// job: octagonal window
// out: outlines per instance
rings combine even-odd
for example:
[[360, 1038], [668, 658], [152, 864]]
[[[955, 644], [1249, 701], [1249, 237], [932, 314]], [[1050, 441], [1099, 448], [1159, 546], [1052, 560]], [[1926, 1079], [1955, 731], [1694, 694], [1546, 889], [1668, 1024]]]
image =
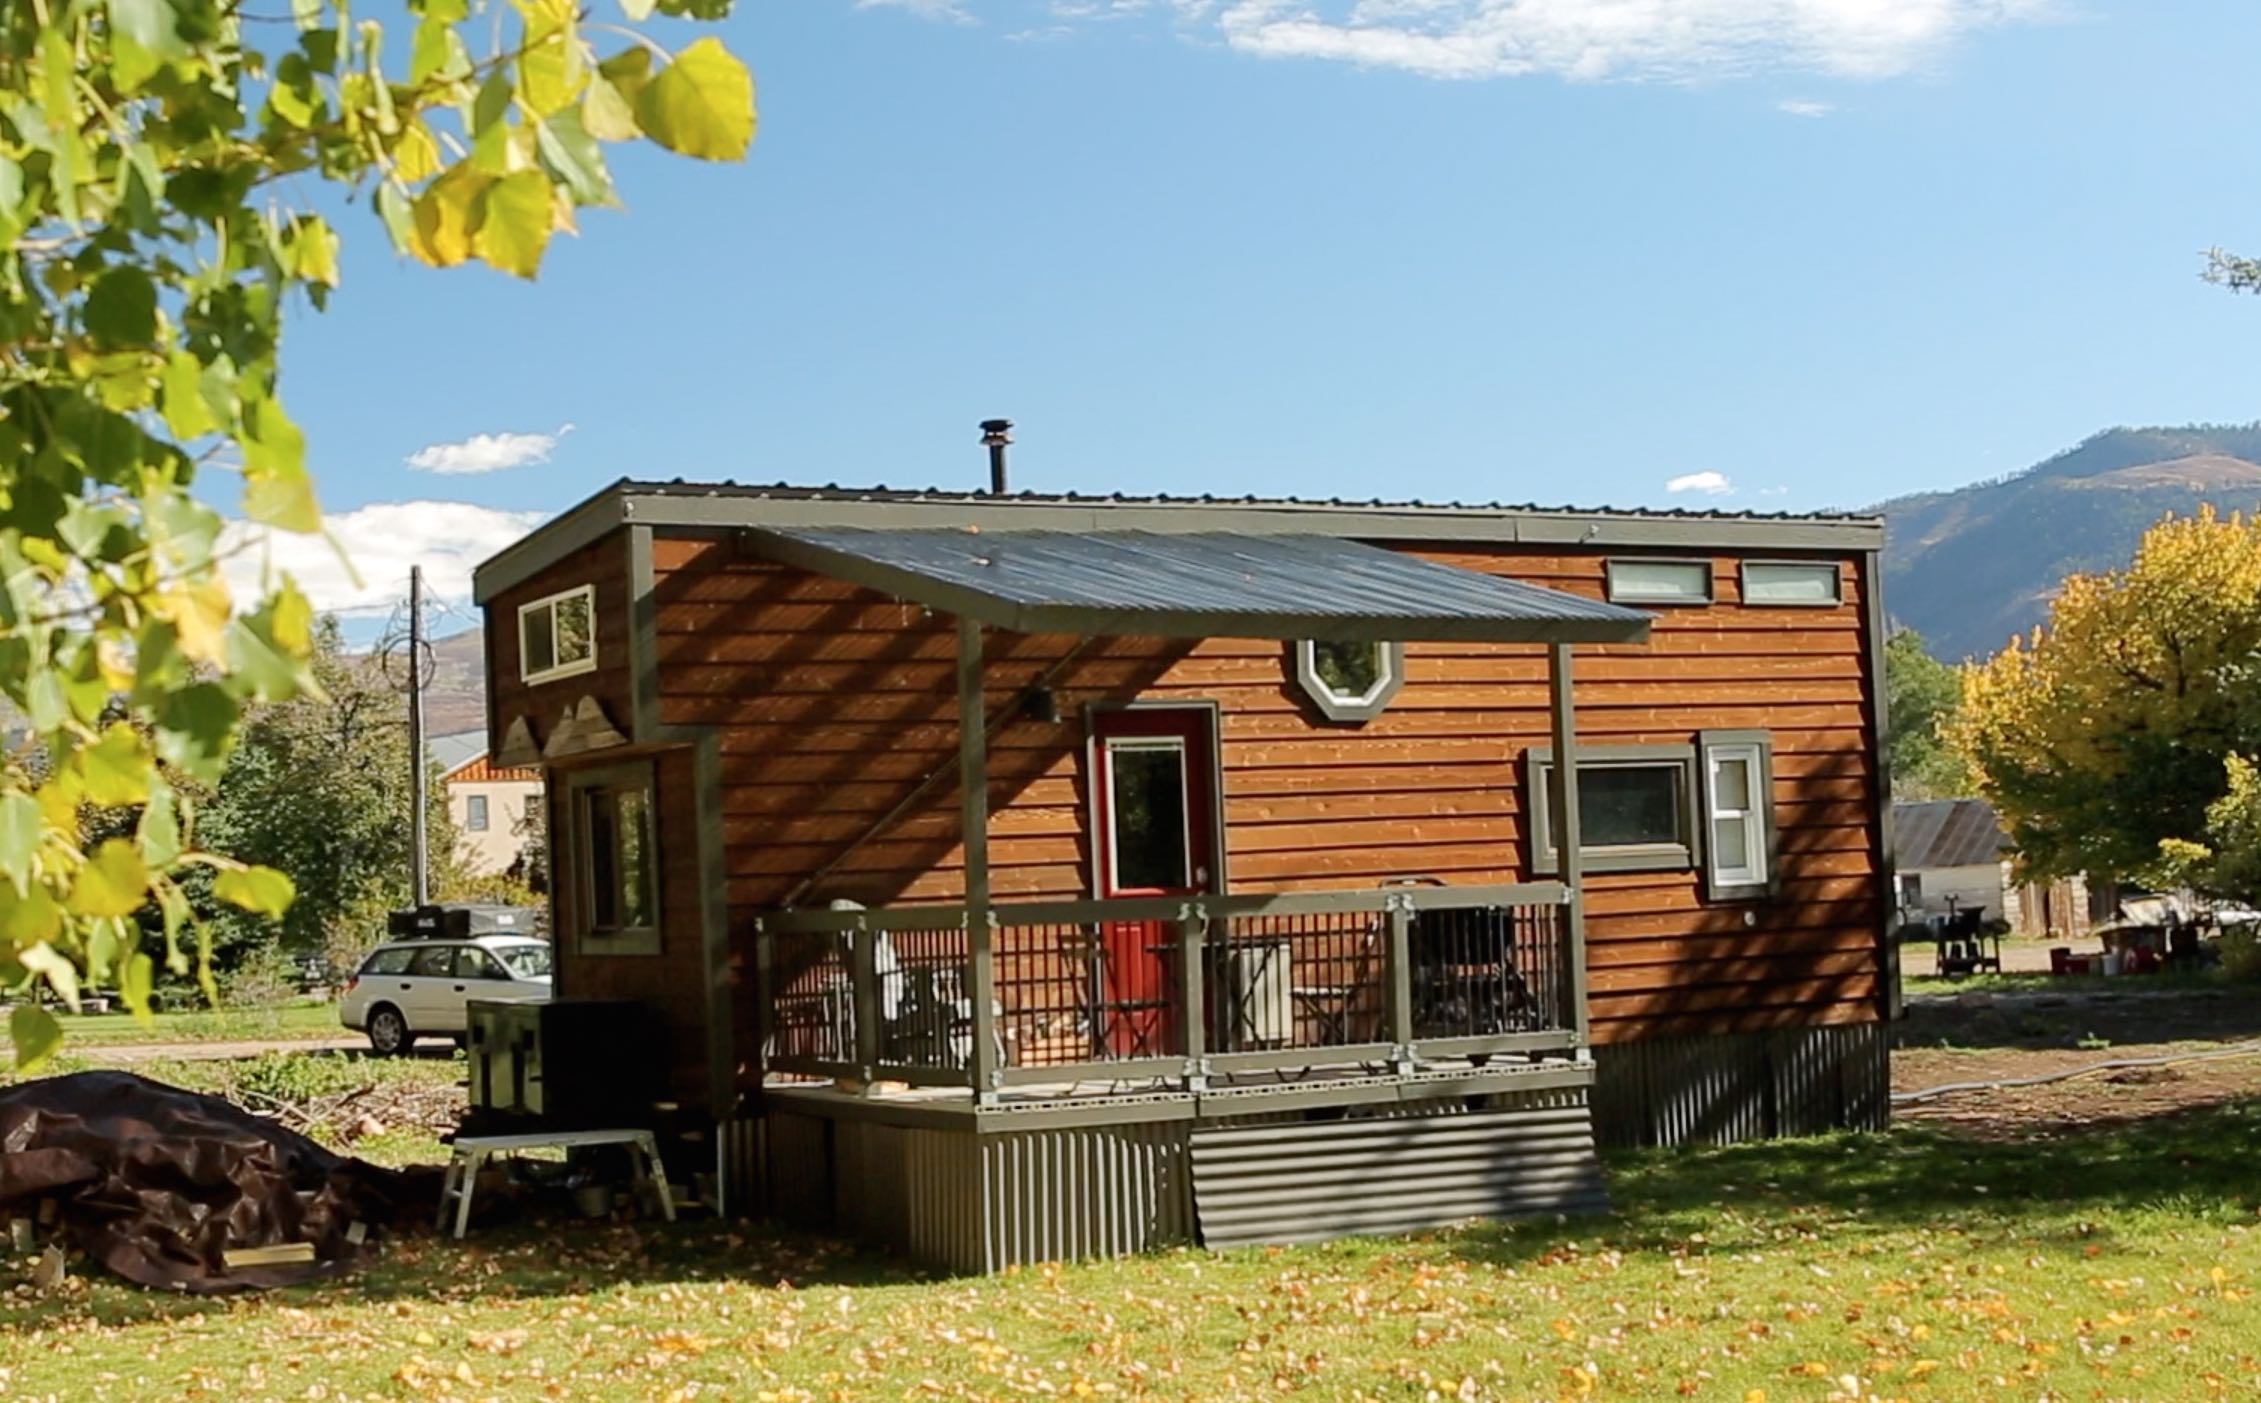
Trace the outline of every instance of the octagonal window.
[[1381, 713], [1403, 682], [1403, 645], [1396, 642], [1305, 640], [1294, 645], [1294, 660], [1297, 683], [1329, 720], [1362, 721]]

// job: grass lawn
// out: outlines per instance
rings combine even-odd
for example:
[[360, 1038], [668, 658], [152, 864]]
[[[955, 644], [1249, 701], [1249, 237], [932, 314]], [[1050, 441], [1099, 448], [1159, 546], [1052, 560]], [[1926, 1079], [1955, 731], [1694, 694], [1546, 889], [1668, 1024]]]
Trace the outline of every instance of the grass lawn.
[[75, 1280], [54, 1297], [0, 1289], [0, 1395], [13, 1400], [155, 1397], [870, 1400], [945, 1397], [1444, 1399], [1608, 1398], [2219, 1399], [2261, 1393], [2261, 1101], [2045, 1142], [1968, 1142], [1925, 1130], [1614, 1159], [1615, 1217], [1219, 1255], [1192, 1250], [980, 1280], [937, 1279], [817, 1241], [709, 1225], [497, 1228], [460, 1245], [424, 1237], [392, 1243], [385, 1261], [360, 1277], [323, 1287], [212, 1304]]
[[2043, 973], [1978, 974], [1952, 979], [1905, 972], [1902, 983], [1903, 995], [1951, 995], [1978, 992], [1989, 993], [2083, 995], [2110, 994], [2185, 994], [2196, 991], [2237, 990], [2216, 970], [2184, 972], [2178, 970], [2131, 976], [2074, 975], [2060, 976]]
[[147, 1024], [124, 1012], [79, 1015], [59, 1014], [66, 1032], [66, 1046], [105, 1046], [167, 1042], [236, 1041], [335, 1038], [355, 1035], [340, 1025], [334, 1002], [301, 1001], [271, 1008], [202, 1009], [154, 1014]]

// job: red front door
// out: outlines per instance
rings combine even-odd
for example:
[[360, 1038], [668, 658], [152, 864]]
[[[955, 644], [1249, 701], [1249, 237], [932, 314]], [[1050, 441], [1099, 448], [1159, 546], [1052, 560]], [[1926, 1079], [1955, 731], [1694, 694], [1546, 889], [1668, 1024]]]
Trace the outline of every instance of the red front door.
[[[1214, 711], [1206, 707], [1140, 707], [1099, 712], [1095, 718], [1093, 737], [1097, 894], [1101, 899], [1184, 895], [1215, 891], [1217, 777]], [[1116, 922], [1105, 927], [1104, 969], [1097, 972], [1095, 1039], [1115, 1057], [1158, 1055], [1169, 1050], [1169, 945], [1176, 932], [1164, 922]]]

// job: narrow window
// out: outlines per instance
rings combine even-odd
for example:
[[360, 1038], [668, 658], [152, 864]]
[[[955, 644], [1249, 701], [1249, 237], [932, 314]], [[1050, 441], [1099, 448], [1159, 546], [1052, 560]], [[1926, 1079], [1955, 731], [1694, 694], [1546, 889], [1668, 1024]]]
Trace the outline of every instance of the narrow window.
[[1743, 602], [1748, 605], [1804, 607], [1828, 607], [1838, 605], [1842, 599], [1841, 570], [1834, 562], [1749, 561], [1742, 566]]
[[[1695, 758], [1694, 746], [1585, 747], [1580, 750], [1578, 777], [1582, 864], [1589, 871], [1685, 870], [1694, 867], [1697, 838], [1693, 803]], [[1539, 874], [1559, 871], [1558, 850], [1550, 809], [1553, 758], [1550, 750], [1534, 749], [1530, 754], [1526, 808], [1532, 816], [1535, 836], [1532, 869]]]
[[575, 856], [580, 864], [576, 932], [589, 948], [609, 953], [656, 953], [658, 946], [657, 872], [658, 864], [650, 768], [623, 767], [572, 778]]
[[1185, 890], [1189, 885], [1189, 842], [1185, 747], [1177, 738], [1114, 739], [1106, 746], [1111, 887], [1116, 890]]
[[489, 829], [489, 816], [488, 797], [484, 795], [471, 795], [466, 797], [465, 806], [465, 830], [472, 832], [483, 832]]
[[518, 614], [521, 648], [521, 681], [532, 683], [588, 672], [596, 667], [596, 646], [594, 632], [593, 587], [585, 585], [521, 606]]
[[1742, 899], [1766, 894], [1770, 884], [1772, 839], [1770, 742], [1763, 733], [1707, 732], [1701, 738], [1704, 774], [1708, 889], [1712, 899]]
[[1633, 558], [1617, 558], [1606, 561], [1607, 598], [1613, 602], [1632, 604], [1691, 605], [1708, 604], [1713, 598], [1712, 563], [1708, 560]]
[[1394, 642], [1305, 640], [1294, 644], [1293, 663], [1297, 684], [1330, 721], [1364, 721], [1380, 713], [1403, 684], [1403, 645]]

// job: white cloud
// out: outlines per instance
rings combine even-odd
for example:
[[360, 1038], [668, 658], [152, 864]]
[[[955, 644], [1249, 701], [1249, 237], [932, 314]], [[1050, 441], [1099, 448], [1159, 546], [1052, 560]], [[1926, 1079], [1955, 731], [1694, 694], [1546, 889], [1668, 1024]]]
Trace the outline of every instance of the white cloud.
[[1804, 118], [1817, 119], [1832, 115], [1837, 109], [1834, 103], [1823, 101], [1800, 99], [1785, 99], [1776, 104], [1777, 110], [1788, 115]]
[[1665, 484], [1666, 492], [1675, 494], [1693, 492], [1708, 495], [1727, 495], [1734, 490], [1731, 480], [1724, 474], [1710, 469], [1672, 477]]
[[411, 468], [447, 475], [478, 474], [546, 462], [560, 441], [576, 429], [571, 422], [550, 433], [477, 433], [462, 441], [429, 444], [407, 457], [406, 462]]
[[856, 0], [856, 9], [901, 9], [928, 20], [972, 25], [978, 21], [956, 0]]
[[[1920, 68], [1973, 31], [2041, 18], [2062, 0], [1048, 0], [1044, 7], [1055, 19], [1086, 24], [1151, 14], [1192, 37], [1221, 39], [1231, 49], [1266, 57], [1323, 59], [1443, 78], [1470, 79], [1545, 74], [1581, 79], [1689, 79], [1774, 69], [1868, 78], [1890, 77]], [[976, 0], [857, 0], [859, 7], [897, 7], [934, 19], [972, 23]]]
[[325, 517], [335, 544], [321, 536], [269, 531], [246, 522], [231, 522], [221, 537], [226, 572], [240, 602], [256, 598], [269, 571], [290, 573], [318, 610], [350, 616], [383, 615], [405, 596], [410, 565], [423, 565], [427, 588], [438, 601], [469, 600], [472, 569], [548, 519], [544, 511], [509, 511], [459, 502], [421, 500], [371, 504]]

